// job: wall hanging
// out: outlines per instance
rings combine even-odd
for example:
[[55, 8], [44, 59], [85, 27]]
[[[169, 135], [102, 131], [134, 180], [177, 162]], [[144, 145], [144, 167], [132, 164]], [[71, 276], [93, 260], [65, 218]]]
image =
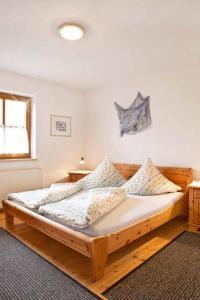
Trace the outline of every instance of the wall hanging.
[[120, 124], [120, 135], [122, 136], [125, 134], [135, 134], [144, 130], [148, 127], [149, 127], [151, 123], [150, 104], [150, 98], [149, 96], [145, 98], [144, 98], [140, 92], [138, 92], [137, 96], [131, 105], [126, 109], [122, 107], [116, 102], [114, 102], [119, 118]]
[[71, 117], [64, 116], [60, 116], [52, 115], [50, 116], [51, 120], [51, 127], [50, 132], [51, 136], [61, 136], [70, 137], [71, 135]]

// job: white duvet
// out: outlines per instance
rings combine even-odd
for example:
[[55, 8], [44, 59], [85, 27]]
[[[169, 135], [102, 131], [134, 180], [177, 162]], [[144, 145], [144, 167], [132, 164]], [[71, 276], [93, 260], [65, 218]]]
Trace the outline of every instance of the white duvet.
[[56, 185], [52, 185], [50, 188], [31, 191], [16, 193], [12, 193], [8, 195], [8, 199], [12, 200], [17, 201], [24, 204], [26, 207], [31, 208], [37, 208], [43, 205], [56, 202], [68, 197], [82, 190], [82, 186], [80, 184], [76, 183], [65, 183], [67, 184]]
[[60, 201], [56, 203], [48, 204], [40, 207], [38, 211], [48, 217], [65, 225], [70, 226], [77, 228], [85, 228], [91, 225], [97, 221], [101, 217], [109, 212], [121, 202], [125, 199], [127, 195], [125, 190], [121, 188], [117, 187], [110, 187], [106, 188], [100, 188], [92, 189], [88, 192], [83, 192], [78, 196], [74, 198], [67, 200]]

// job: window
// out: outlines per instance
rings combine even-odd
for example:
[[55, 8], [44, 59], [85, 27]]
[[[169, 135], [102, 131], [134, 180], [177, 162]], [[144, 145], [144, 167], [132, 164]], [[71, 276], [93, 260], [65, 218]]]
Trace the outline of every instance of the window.
[[32, 157], [31, 156], [31, 98], [13, 94], [3, 93], [0, 92], [0, 159], [28, 158]]

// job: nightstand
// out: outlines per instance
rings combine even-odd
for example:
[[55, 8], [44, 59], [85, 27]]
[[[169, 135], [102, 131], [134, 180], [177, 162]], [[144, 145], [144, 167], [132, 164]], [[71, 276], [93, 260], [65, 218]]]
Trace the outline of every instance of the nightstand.
[[92, 172], [91, 170], [77, 170], [73, 171], [69, 171], [68, 173], [69, 175], [69, 182], [73, 182], [77, 181], [81, 179]]
[[193, 181], [189, 186], [189, 226], [192, 228], [200, 229], [200, 181]]

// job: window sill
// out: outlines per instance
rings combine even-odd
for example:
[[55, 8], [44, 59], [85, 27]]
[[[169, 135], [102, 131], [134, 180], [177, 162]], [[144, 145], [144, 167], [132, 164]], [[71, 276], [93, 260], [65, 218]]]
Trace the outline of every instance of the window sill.
[[0, 163], [3, 162], [12, 162], [27, 161], [36, 161], [39, 159], [35, 158], [12, 158], [14, 159], [11, 158], [9, 159], [0, 159]]

